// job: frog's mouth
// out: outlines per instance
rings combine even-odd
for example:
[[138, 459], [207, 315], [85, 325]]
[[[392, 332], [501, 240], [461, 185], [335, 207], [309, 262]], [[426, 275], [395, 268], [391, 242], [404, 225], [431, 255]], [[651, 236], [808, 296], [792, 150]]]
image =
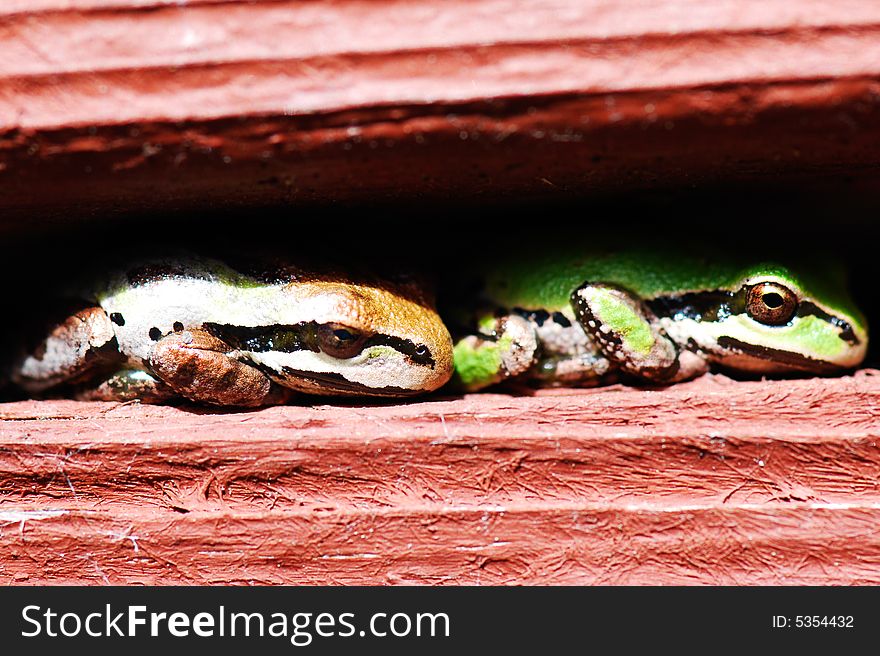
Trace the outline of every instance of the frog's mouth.
[[421, 394], [428, 390], [403, 388], [395, 386], [374, 387], [348, 380], [342, 374], [330, 372], [319, 372], [300, 370], [289, 367], [283, 367], [283, 373], [291, 378], [283, 378], [269, 368], [259, 367], [274, 380], [285, 387], [310, 394], [325, 395], [339, 394], [344, 395], [373, 396], [386, 396], [390, 397], [413, 396]]
[[729, 336], [722, 336], [717, 339], [718, 346], [734, 357], [738, 355], [752, 357], [761, 362], [761, 368], [766, 369], [766, 362], [778, 363], [780, 371], [794, 371], [809, 372], [824, 375], [838, 375], [850, 368], [830, 362], [816, 359], [799, 353], [744, 342]]

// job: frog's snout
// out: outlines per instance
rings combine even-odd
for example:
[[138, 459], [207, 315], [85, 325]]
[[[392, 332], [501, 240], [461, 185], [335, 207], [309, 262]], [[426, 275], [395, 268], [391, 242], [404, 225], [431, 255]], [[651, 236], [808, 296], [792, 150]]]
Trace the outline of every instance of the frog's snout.
[[439, 328], [433, 342], [433, 346], [426, 346], [431, 352], [433, 361], [430, 368], [430, 373], [426, 370], [423, 383], [425, 391], [433, 391], [445, 385], [450, 379], [453, 373], [453, 345], [451, 335], [443, 323], [438, 318]]
[[393, 360], [379, 364], [388, 370], [388, 375], [405, 381], [406, 386], [411, 390], [426, 392], [436, 390], [449, 381], [453, 372], [453, 348], [451, 335], [439, 316], [429, 312], [418, 325], [419, 330], [405, 337], [389, 339], [388, 345], [396, 349]]

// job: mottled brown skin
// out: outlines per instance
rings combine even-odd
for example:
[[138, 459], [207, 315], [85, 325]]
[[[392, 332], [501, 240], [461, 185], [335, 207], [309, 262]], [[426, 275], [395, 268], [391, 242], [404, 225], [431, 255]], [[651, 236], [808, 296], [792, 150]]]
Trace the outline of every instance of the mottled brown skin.
[[116, 349], [116, 341], [113, 328], [104, 310], [99, 307], [86, 307], [75, 312], [51, 328], [47, 336], [34, 351], [34, 357], [41, 362], [49, 350], [61, 349], [71, 354], [66, 370], [57, 376], [56, 383], [74, 383], [88, 376], [94, 375], [96, 369], [104, 366], [111, 367], [118, 366], [121, 356]]
[[[115, 372], [92, 387], [83, 387], [76, 396], [82, 400], [141, 400], [151, 402], [166, 401], [178, 396], [198, 402], [245, 407], [253, 407], [284, 401], [288, 395], [259, 370], [227, 355], [233, 349], [223, 341], [201, 330], [187, 330], [168, 335], [155, 344], [149, 360], [150, 369], [161, 379], [133, 383], [120, 372]], [[102, 365], [118, 368], [122, 356], [114, 350], [116, 341], [106, 313], [101, 307], [90, 307], [76, 312], [52, 329], [48, 337], [38, 348], [37, 353], [44, 352], [56, 341], [69, 346], [73, 345], [85, 355], [73, 361], [62, 382], [75, 385], [93, 378]]]
[[281, 402], [287, 397], [285, 391], [274, 383], [264, 374], [252, 366], [239, 361], [227, 355], [232, 348], [221, 340], [201, 330], [188, 330], [166, 336], [157, 342], [150, 357], [150, 367], [166, 385], [179, 395], [193, 401], [227, 406], [252, 407]]
[[[361, 268], [325, 267], [316, 263], [308, 268], [292, 265], [282, 260], [267, 260], [261, 257], [260, 262], [269, 272], [268, 279], [289, 279], [287, 290], [291, 297], [306, 301], [315, 297], [325, 296], [337, 299], [331, 314], [345, 318], [346, 325], [363, 332], [399, 334], [415, 341], [426, 341], [435, 346], [432, 351], [439, 369], [444, 370], [452, 368], [452, 355], [451, 342], [446, 327], [436, 311], [436, 301], [432, 286], [428, 280], [416, 275], [399, 276], [395, 278], [384, 277]], [[304, 381], [301, 391], [326, 394], [328, 389], [314, 388]], [[334, 393], [346, 394], [343, 389]]]

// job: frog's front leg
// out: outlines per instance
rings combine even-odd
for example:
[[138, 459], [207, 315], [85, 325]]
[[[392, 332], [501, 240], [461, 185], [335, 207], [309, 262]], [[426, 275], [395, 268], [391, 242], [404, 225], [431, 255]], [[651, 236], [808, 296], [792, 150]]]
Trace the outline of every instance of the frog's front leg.
[[232, 355], [233, 349], [223, 341], [201, 330], [186, 330], [172, 333], [158, 340], [151, 350], [149, 364], [151, 371], [165, 384], [181, 396], [197, 402], [228, 406], [253, 407], [283, 402], [287, 397], [287, 391], [274, 384], [266, 375], [253, 366], [237, 359]]
[[537, 360], [538, 342], [535, 330], [531, 323], [521, 316], [511, 314], [499, 318], [487, 317], [479, 322], [479, 330], [476, 334], [467, 336], [458, 341], [454, 347], [455, 385], [467, 391], [476, 391], [524, 373], [530, 369]]
[[111, 320], [100, 306], [80, 308], [50, 328], [46, 338], [32, 351], [23, 355], [12, 371], [12, 380], [28, 392], [40, 393], [58, 385], [80, 381], [99, 373], [101, 369], [117, 366], [123, 360]]
[[568, 317], [559, 312], [552, 313], [530, 312], [540, 346], [538, 359], [530, 374], [530, 378], [543, 386], [569, 386], [584, 387], [611, 383], [615, 377], [614, 366], [604, 355], [596, 343], [584, 331], [578, 322], [572, 323]]
[[708, 365], [704, 358], [690, 351], [680, 351], [675, 342], [667, 336], [657, 317], [638, 296], [627, 290], [615, 285], [595, 283], [585, 283], [571, 294], [571, 302], [577, 317], [584, 329], [597, 344], [605, 356], [626, 373], [652, 382], [669, 383], [685, 380], [706, 372]]

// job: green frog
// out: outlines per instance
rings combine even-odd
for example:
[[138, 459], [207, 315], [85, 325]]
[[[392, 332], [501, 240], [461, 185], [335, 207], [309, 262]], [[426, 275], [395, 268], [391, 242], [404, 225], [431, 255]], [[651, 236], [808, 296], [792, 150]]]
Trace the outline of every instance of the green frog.
[[701, 249], [670, 251], [663, 248], [581, 248], [576, 240], [567, 246], [524, 254], [509, 252], [502, 260], [489, 263], [479, 271], [479, 300], [469, 318], [473, 327], [454, 346], [455, 380], [458, 386], [472, 392], [510, 379], [548, 386], [584, 386], [606, 384], [623, 378], [650, 384], [668, 384], [691, 379], [714, 368], [756, 375], [801, 375], [838, 374], [858, 366], [865, 357], [868, 343], [867, 323], [846, 292], [844, 269], [819, 259], [801, 267], [776, 259], [751, 258], [732, 252], [708, 256]]
[[452, 340], [433, 303], [418, 279], [402, 275], [395, 279], [367, 275], [310, 270], [284, 262], [271, 262], [256, 272], [242, 272], [221, 260], [185, 254], [163, 257], [137, 260], [75, 291], [80, 302], [48, 327], [36, 347], [22, 354], [13, 368], [12, 381], [31, 394], [71, 388], [80, 399], [166, 401], [178, 398], [224, 406], [258, 406], [286, 401], [292, 393], [400, 397], [432, 391], [445, 384], [452, 374]]

